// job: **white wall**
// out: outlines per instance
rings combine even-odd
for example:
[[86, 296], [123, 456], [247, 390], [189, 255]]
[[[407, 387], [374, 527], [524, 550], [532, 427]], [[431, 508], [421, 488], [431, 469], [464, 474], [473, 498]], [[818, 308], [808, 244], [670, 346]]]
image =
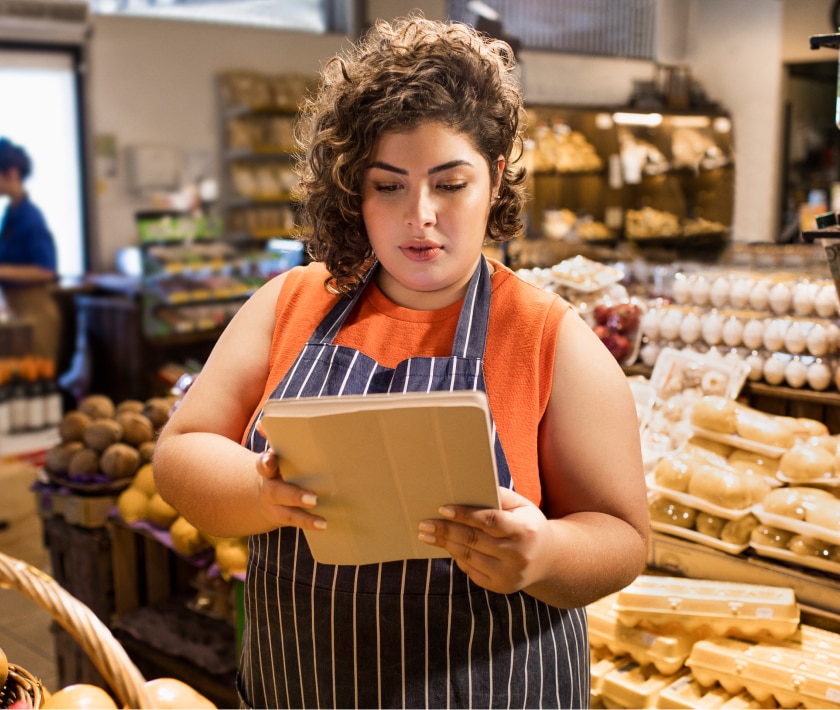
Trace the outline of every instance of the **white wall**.
[[[213, 91], [213, 74], [224, 69], [253, 69], [268, 72], [314, 72], [321, 62], [343, 47], [346, 38], [207, 24], [96, 16], [91, 47], [91, 113], [94, 133], [115, 135], [120, 146], [142, 143], [170, 145], [189, 152], [216, 152], [216, 118]], [[780, 130], [780, 90], [783, 52], [792, 53], [804, 36], [807, 56], [807, 36], [826, 31], [829, 0], [685, 0], [691, 3], [685, 59], [711, 98], [720, 101], [734, 116], [737, 167], [734, 238], [738, 240], [770, 240], [775, 237], [778, 202]], [[622, 103], [630, 96], [634, 79], [652, 79], [656, 70], [652, 62], [620, 60], [527, 52], [522, 57], [522, 73], [526, 99], [533, 103], [594, 104]], [[134, 244], [133, 211], [144, 205], [127, 193], [123, 164], [116, 178], [100, 180], [98, 219], [100, 249], [96, 270], [111, 270], [116, 249]], [[445, 17], [445, 0], [370, 0], [367, 17], [392, 17], [420, 6], [429, 18]]]

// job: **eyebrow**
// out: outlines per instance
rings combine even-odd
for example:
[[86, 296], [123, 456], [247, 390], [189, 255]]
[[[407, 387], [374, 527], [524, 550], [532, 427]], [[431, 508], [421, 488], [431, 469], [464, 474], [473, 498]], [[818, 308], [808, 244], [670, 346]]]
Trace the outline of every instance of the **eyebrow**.
[[[463, 159], [456, 159], [446, 163], [433, 167], [428, 170], [429, 175], [433, 174], [463, 165], [472, 167], [472, 163]], [[382, 161], [374, 161], [367, 168], [377, 168], [403, 175], [408, 175], [408, 171], [389, 164]]]

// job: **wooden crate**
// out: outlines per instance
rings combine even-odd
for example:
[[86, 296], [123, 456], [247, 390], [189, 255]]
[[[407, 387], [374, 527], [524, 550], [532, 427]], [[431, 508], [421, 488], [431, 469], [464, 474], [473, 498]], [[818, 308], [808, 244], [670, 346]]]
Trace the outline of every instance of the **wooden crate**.
[[43, 526], [46, 544], [50, 554], [52, 576], [76, 598], [87, 606], [105, 623], [109, 623], [114, 606], [114, 576], [112, 564], [111, 540], [106, 528], [88, 528], [72, 525], [60, 516], [51, 516], [43, 519]]

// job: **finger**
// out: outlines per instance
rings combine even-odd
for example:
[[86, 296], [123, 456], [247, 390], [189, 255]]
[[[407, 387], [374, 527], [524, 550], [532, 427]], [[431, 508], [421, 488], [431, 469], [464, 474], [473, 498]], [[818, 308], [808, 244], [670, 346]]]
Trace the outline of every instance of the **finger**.
[[272, 450], [268, 449], [260, 454], [257, 461], [257, 472], [265, 479], [280, 478], [279, 463], [276, 455]]

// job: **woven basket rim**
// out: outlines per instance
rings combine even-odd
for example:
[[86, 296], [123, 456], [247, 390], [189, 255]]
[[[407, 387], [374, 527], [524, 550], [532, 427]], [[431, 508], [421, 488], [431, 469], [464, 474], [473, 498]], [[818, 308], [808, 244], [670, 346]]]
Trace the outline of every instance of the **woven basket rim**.
[[[27, 696], [33, 709], [37, 710], [41, 705], [44, 698], [45, 687], [41, 679], [17, 664], [8, 663], [8, 676], [4, 685], [0, 692], [0, 697], [3, 703], [0, 707], [8, 707], [8, 701], [13, 701], [23, 696]], [[14, 690], [14, 698], [9, 697]]]

